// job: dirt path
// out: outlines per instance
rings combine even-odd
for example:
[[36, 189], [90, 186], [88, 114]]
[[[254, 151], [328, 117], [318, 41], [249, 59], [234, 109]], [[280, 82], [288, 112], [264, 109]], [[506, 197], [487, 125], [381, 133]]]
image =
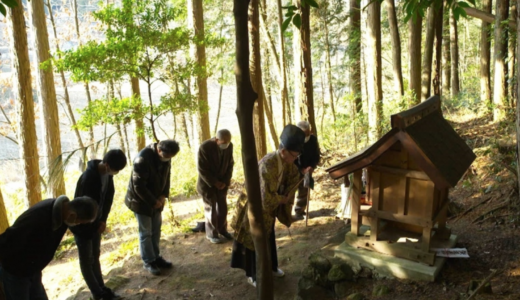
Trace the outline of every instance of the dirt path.
[[[103, 266], [103, 270], [109, 273], [104, 279], [122, 278], [130, 280], [115, 290], [127, 299], [255, 299], [256, 295], [255, 289], [246, 282], [246, 277], [243, 270], [229, 268], [231, 254], [232, 242], [221, 244], [212, 244], [207, 241], [204, 233], [186, 233], [164, 236], [161, 241], [162, 255], [174, 263], [172, 271], [160, 276], [152, 276], [144, 270], [136, 246], [117, 263], [107, 268], [104, 264], [120, 247], [137, 237], [134, 229], [126, 228], [115, 231], [103, 240], [101, 261]], [[276, 299], [292, 299], [297, 292], [297, 283], [300, 277], [301, 269], [307, 265], [308, 256], [322, 247], [339, 231], [343, 231], [347, 228], [344, 221], [335, 219], [334, 209], [339, 200], [339, 185], [324, 177], [325, 182], [316, 187], [316, 194], [311, 203], [309, 226], [305, 227], [305, 221], [300, 221], [293, 224], [289, 230], [284, 226], [277, 223], [276, 232], [280, 268], [285, 271], [286, 277], [275, 280], [275, 291]], [[89, 299], [90, 295], [83, 282], [79, 269], [75, 247], [72, 247], [61, 259], [53, 261], [50, 266], [45, 269], [43, 281], [51, 299]], [[196, 213], [202, 200], [197, 197], [187, 200], [179, 200], [173, 203], [176, 216], [188, 217]], [[227, 217], [231, 218], [232, 211]]]

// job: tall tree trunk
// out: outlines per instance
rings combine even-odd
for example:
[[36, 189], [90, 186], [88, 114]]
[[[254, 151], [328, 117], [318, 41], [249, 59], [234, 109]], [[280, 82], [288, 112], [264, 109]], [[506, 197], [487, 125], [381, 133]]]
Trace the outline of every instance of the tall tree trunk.
[[[77, 0], [73, 0], [72, 2], [73, 8], [75, 25], [75, 29], [78, 41], [78, 43], [81, 47], [82, 43], [83, 45], [82, 41], [79, 28], [79, 22], [77, 6]], [[95, 139], [93, 130], [92, 126], [90, 126], [88, 132], [89, 130], [89, 135], [90, 153], [89, 155], [92, 160], [96, 155], [94, 143]], [[86, 93], [87, 99], [87, 105], [90, 105], [91, 101], [92, 101], [90, 91], [89, 83], [85, 81], [84, 85]], [[81, 159], [84, 161], [83, 164], [84, 166], [86, 162], [85, 163], [86, 158], [85, 157]]]
[[[294, 113], [295, 123], [304, 118], [301, 115], [301, 110], [297, 108], [299, 108], [304, 98], [304, 89], [302, 88], [301, 75], [301, 71], [303, 67], [302, 55], [301, 40], [300, 34], [297, 28], [293, 27], [293, 37], [292, 41], [293, 59], [292, 82], [294, 91], [293, 92]], [[289, 108], [291, 106], [288, 104]]]
[[282, 113], [283, 117], [283, 124], [287, 124], [292, 122], [291, 117], [291, 108], [289, 102], [288, 92], [287, 73], [284, 39], [282, 28], [283, 18], [282, 9], [282, 5], [281, 0], [277, 0], [278, 18], [279, 42], [279, 49], [280, 55], [279, 55], [281, 70], [282, 81], [281, 90]]
[[[509, 91], [508, 93], [509, 105], [512, 108], [514, 108], [516, 96], [516, 85], [519, 80], [515, 80], [515, 76], [516, 52], [515, 54], [516, 46], [516, 42], [517, 36], [509, 31], [508, 32], [508, 75], [507, 79]], [[510, 10], [510, 19], [516, 20], [517, 14], [517, 10], [516, 3], [512, 2]]]
[[414, 94], [415, 97], [410, 106], [414, 105], [420, 102], [421, 92], [421, 65], [422, 25], [422, 18], [420, 14], [416, 12], [416, 15], [409, 19], [409, 25], [410, 34], [409, 43], [409, 52], [410, 76], [409, 80], [410, 84], [410, 89]]
[[446, 96], [451, 94], [451, 55], [450, 36], [450, 32], [449, 15], [451, 14], [449, 6], [445, 6], [447, 13], [443, 17], [443, 46], [442, 44], [443, 50], [443, 64], [442, 62], [443, 67], [442, 86], [442, 94]]
[[[280, 58], [273, 38], [269, 30], [267, 23], [267, 16], [265, 10], [265, 3], [260, 3], [259, 7], [260, 9], [260, 17], [259, 19], [260, 23], [260, 27], [263, 33], [266, 38], [269, 46], [262, 47], [268, 51], [275, 59], [276, 68], [274, 68], [278, 77], [281, 87], [283, 83], [282, 81], [283, 79], [281, 73], [282, 73], [280, 63]], [[264, 54], [262, 56], [266, 58], [267, 54]]]
[[[220, 86], [219, 93], [218, 108], [217, 113], [214, 130], [215, 136], [217, 133], [219, 120], [221, 108], [222, 100], [223, 84], [222, 82]], [[223, 69], [221, 69], [221, 76], [223, 76]]]
[[[70, 102], [70, 95], [69, 95], [67, 83], [64, 70], [60, 70], [60, 76], [61, 80], [64, 90], [64, 98], [69, 118], [71, 124], [80, 148], [84, 148], [84, 146], [79, 129], [76, 128], [76, 122], [75, 118]], [[56, 27], [53, 15], [52, 7], [50, 1], [51, 0], [47, 0], [46, 3], [47, 8], [49, 11], [49, 15], [52, 26], [55, 42], [55, 46], [58, 53], [60, 52], [59, 42], [56, 30]], [[84, 165], [82, 169], [84, 171]]]
[[279, 146], [279, 142], [275, 127], [274, 120], [273, 122], [272, 106], [268, 105], [271, 101], [266, 100], [271, 99], [271, 95], [269, 94], [268, 96], [264, 95], [264, 99], [265, 115], [267, 119], [271, 137], [276, 150]]
[[434, 5], [431, 5], [428, 10], [427, 21], [426, 39], [425, 46], [424, 54], [422, 64], [423, 69], [422, 72], [421, 98], [421, 101], [424, 101], [430, 97], [431, 93], [431, 83], [432, 67], [433, 55], [435, 24], [435, 10]]
[[191, 149], [190, 138], [189, 132], [188, 130], [188, 126], [185, 114], [184, 112], [178, 115], [180, 118], [181, 130], [184, 135], [189, 148]]
[[[58, 112], [53, 70], [52, 66], [46, 69], [37, 68], [37, 80], [39, 91], [39, 100], [42, 124], [42, 136], [45, 152], [45, 160], [49, 175], [47, 189], [47, 193], [49, 197], [57, 197], [65, 194], [65, 186], [63, 176], [63, 166], [61, 156], [61, 140], [59, 124], [59, 116]], [[47, 28], [45, 11], [43, 1], [29, 1], [30, 12], [32, 23], [32, 28], [35, 44], [37, 66], [39, 66], [44, 62], [50, 61], [50, 49]]]
[[382, 68], [381, 45], [381, 9], [380, 2], [374, 1], [368, 5], [367, 14], [367, 23], [368, 27], [367, 38], [367, 55], [368, 59], [367, 70], [368, 108], [369, 142], [375, 142], [381, 135], [381, 130], [382, 102], [383, 98], [382, 91]]
[[302, 94], [303, 98], [300, 101], [300, 113], [303, 119], [308, 121], [312, 127], [314, 135], [318, 137], [319, 135], [315, 120], [313, 86], [313, 78], [311, 54], [310, 27], [310, 5], [301, 6], [301, 0], [297, 0], [298, 6], [301, 12], [301, 25], [299, 34], [301, 43], [302, 64], [301, 66], [299, 79], [301, 83], [301, 87], [304, 92]]
[[8, 24], [12, 26], [10, 31], [11, 37], [11, 58], [13, 74], [13, 91], [16, 91], [16, 103], [18, 115], [18, 143], [20, 146], [20, 155], [22, 166], [22, 171], [25, 184], [25, 203], [27, 208], [39, 202], [41, 198], [39, 160], [35, 123], [34, 106], [31, 82], [31, 73], [28, 49], [27, 44], [27, 35], [25, 26], [24, 11], [22, 1], [17, 0], [17, 6], [8, 10]]
[[239, 124], [241, 134], [242, 150], [242, 158], [244, 169], [244, 173], [248, 198], [248, 216], [253, 240], [255, 248], [257, 272], [257, 299], [273, 299], [273, 286], [272, 269], [269, 256], [269, 251], [267, 243], [267, 235], [265, 234], [264, 227], [262, 204], [259, 181], [258, 165], [252, 119], [254, 101], [258, 98], [252, 87], [249, 75], [249, 51], [248, 28], [248, 10], [249, 0], [234, 0], [235, 34], [236, 32], [236, 74], [237, 96], [237, 108], [236, 112]]
[[251, 83], [258, 96], [258, 98], [254, 106], [254, 123], [257, 158], [260, 159], [267, 154], [266, 145], [265, 119], [264, 116], [264, 91], [262, 81], [261, 56], [260, 49], [259, 15], [259, 0], [251, 0], [249, 8], [249, 36], [251, 53], [250, 51], [250, 66], [249, 64], [250, 71]]
[[123, 130], [121, 129], [121, 125], [120, 123], [116, 123], [115, 125], [118, 132], [119, 137], [120, 147], [124, 154], [125, 153], [126, 153], [125, 141], [124, 136]]
[[192, 44], [191, 50], [191, 54], [200, 69], [197, 75], [196, 81], [197, 93], [199, 108], [198, 114], [199, 126], [198, 130], [199, 142], [203, 142], [211, 137], [208, 112], [209, 108], [208, 103], [207, 80], [205, 43], [204, 42], [205, 34], [204, 23], [203, 0], [188, 0], [188, 12], [192, 15], [187, 19], [193, 29], [195, 39], [195, 43]]
[[399, 97], [404, 96], [404, 89], [402, 72], [401, 51], [401, 43], [398, 24], [396, 13], [394, 0], [385, 0], [388, 16], [388, 20], [389, 24], [392, 43], [392, 60], [394, 80], [397, 88]]
[[278, 135], [277, 135], [275, 127], [275, 123], [273, 117], [272, 99], [271, 92], [271, 84], [272, 80], [271, 80], [269, 71], [270, 67], [270, 59], [268, 55], [265, 55], [266, 61], [264, 70], [266, 71], [261, 74], [266, 74], [262, 77], [264, 81], [263, 87], [264, 85], [264, 101], [265, 115], [269, 128], [270, 133], [275, 149], [278, 149], [279, 145]]
[[323, 75], [324, 72], [323, 71], [322, 65], [320, 63], [320, 74], [322, 75], [321, 78], [320, 83], [321, 81], [321, 98], [320, 105], [321, 109], [320, 126], [320, 131], [323, 132], [323, 125], [326, 111], [325, 104], [325, 87], [324, 85], [325, 79]]
[[[520, 102], [517, 98], [516, 103], [516, 174], [520, 174]], [[516, 26], [516, 37], [517, 35], [516, 44], [516, 54], [518, 58], [520, 50], [520, 40], [518, 37], [520, 34], [520, 26]], [[516, 65], [516, 74], [520, 74], [520, 65], [518, 62]], [[517, 83], [516, 87], [517, 89], [516, 94], [520, 96], [520, 84]], [[516, 24], [520, 24], [520, 14], [517, 14], [516, 19]], [[517, 189], [520, 188], [520, 176], [517, 176]], [[520, 7], [520, 0], [517, 0], [517, 7]]]
[[334, 124], [336, 121], [336, 117], [334, 99], [334, 94], [332, 78], [332, 72], [330, 52], [331, 52], [330, 45], [329, 35], [328, 20], [327, 18], [329, 14], [327, 4], [323, 3], [321, 7], [322, 22], [324, 34], [325, 55], [326, 71], [328, 86], [329, 98], [329, 102]]
[[[144, 130], [144, 123], [142, 118], [136, 118], [135, 120], [136, 140], [137, 151], [139, 151], [144, 148], [145, 148], [146, 144]], [[140, 100], [134, 109], [137, 112], [141, 110], [141, 95], [139, 83], [139, 79], [137, 77], [133, 76], [131, 78], [132, 96]]]
[[[9, 222], [7, 214], [3, 197], [2, 191], [0, 189], [0, 234], [2, 234], [9, 226]], [[0, 293], [0, 299], [2, 295]]]
[[457, 21], [454, 17], [452, 12], [450, 12], [450, 35], [451, 57], [451, 95], [454, 97], [458, 96], [460, 92], [459, 67], [459, 57], [458, 36]]
[[[492, 103], [491, 96], [491, 76], [490, 72], [491, 60], [491, 24], [482, 20], [481, 25], [480, 55], [480, 84], [481, 88], [480, 97], [482, 102], [487, 104], [490, 108]], [[492, 11], [492, 0], [482, 0], [482, 8], [484, 12], [491, 13]]]
[[509, 0], [496, 1], [495, 42], [494, 57], [495, 57], [494, 80], [493, 102], [494, 106], [493, 111], [493, 119], [495, 122], [504, 120], [506, 116], [505, 105], [507, 97], [507, 83], [506, 79], [507, 69], [506, 61], [507, 51], [507, 25], [504, 21], [508, 19], [509, 5]]
[[350, 71], [349, 69], [350, 77], [350, 92], [354, 100], [355, 111], [358, 113], [361, 112], [362, 106], [361, 74], [361, 17], [360, 4], [359, 0], [351, 0], [349, 11], [350, 15], [348, 27], [349, 29], [349, 41], [348, 48]]
[[442, 68], [442, 52], [443, 30], [443, 0], [441, 0], [438, 6], [439, 7], [435, 7], [434, 16], [435, 28], [435, 56], [433, 73], [433, 83], [434, 95], [441, 96]]
[[150, 73], [152, 72], [148, 72], [148, 78], [146, 79], [148, 96], [149, 104], [149, 115], [150, 115], [149, 119], [151, 130], [152, 136], [154, 140], [154, 142], [158, 142], [160, 141], [157, 136], [155, 128], [154, 111], [153, 101], [151, 88], [152, 84], [152, 80], [150, 77]]
[[131, 156], [130, 149], [129, 140], [127, 131], [127, 127], [128, 123], [123, 123], [123, 127], [122, 125], [124, 135], [124, 139], [126, 143], [126, 146], [127, 160], [131, 165], [133, 160]]

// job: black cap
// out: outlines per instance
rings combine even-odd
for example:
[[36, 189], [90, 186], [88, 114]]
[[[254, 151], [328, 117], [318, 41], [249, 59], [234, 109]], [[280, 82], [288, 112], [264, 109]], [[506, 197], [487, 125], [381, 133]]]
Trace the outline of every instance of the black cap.
[[288, 150], [297, 152], [302, 153], [303, 151], [305, 137], [305, 133], [299, 127], [289, 124], [284, 127], [280, 137], [280, 141], [283, 147]]

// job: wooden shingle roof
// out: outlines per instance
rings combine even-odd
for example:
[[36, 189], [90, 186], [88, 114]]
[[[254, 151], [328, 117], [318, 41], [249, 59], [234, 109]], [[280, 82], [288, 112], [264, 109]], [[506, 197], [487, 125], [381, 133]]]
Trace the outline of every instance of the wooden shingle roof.
[[439, 97], [435, 96], [422, 103], [406, 111], [393, 115], [391, 119], [392, 129], [374, 144], [327, 169], [332, 178], [336, 179], [368, 166], [395, 143], [400, 141], [415, 161], [438, 187], [454, 187], [458, 181], [476, 157], [471, 149], [442, 116], [441, 105]]

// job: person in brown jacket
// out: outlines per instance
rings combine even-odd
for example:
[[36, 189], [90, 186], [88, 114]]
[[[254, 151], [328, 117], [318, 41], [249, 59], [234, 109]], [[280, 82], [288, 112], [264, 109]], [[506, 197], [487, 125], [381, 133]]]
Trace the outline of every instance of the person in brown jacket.
[[205, 215], [205, 226], [206, 238], [212, 243], [220, 243], [223, 241], [219, 238], [219, 234], [229, 240], [234, 238], [227, 232], [227, 193], [232, 175], [234, 162], [233, 157], [233, 145], [231, 142], [231, 134], [227, 129], [223, 129], [217, 132], [217, 136], [203, 142], [199, 148], [198, 157], [198, 169], [199, 175], [197, 185], [197, 191], [202, 197], [204, 203]]

